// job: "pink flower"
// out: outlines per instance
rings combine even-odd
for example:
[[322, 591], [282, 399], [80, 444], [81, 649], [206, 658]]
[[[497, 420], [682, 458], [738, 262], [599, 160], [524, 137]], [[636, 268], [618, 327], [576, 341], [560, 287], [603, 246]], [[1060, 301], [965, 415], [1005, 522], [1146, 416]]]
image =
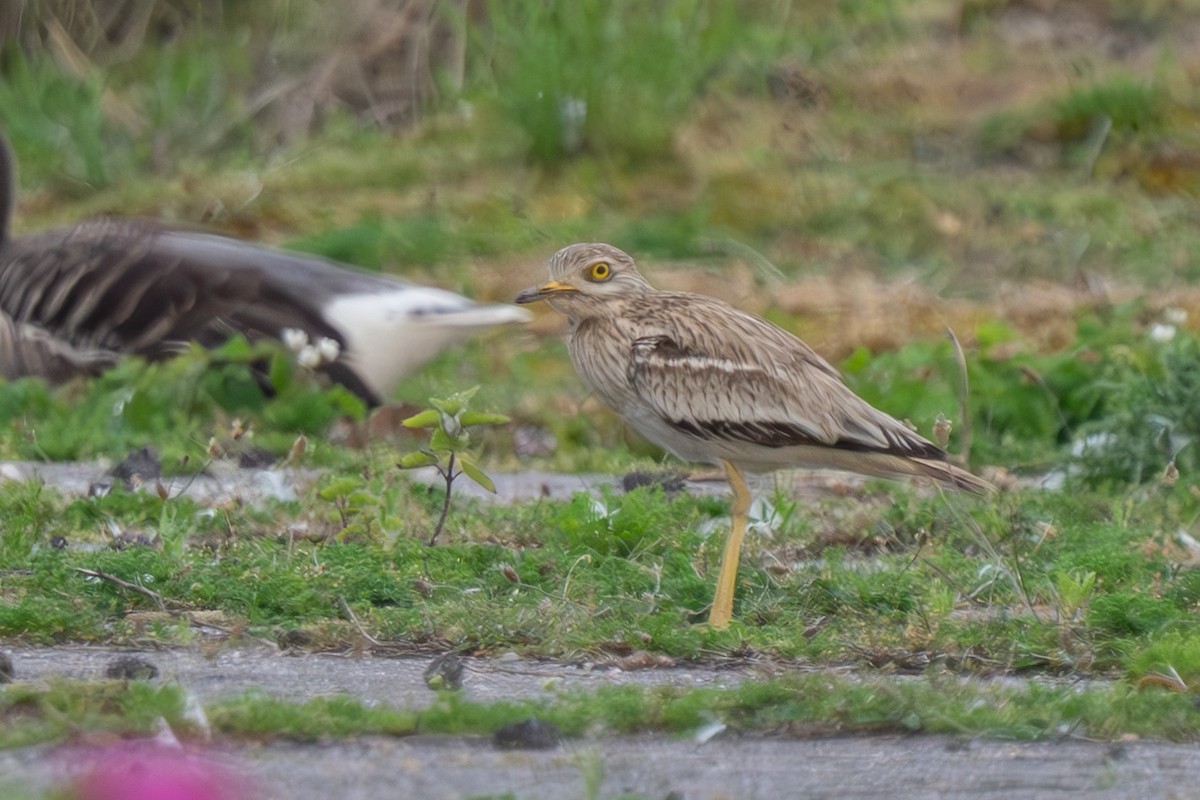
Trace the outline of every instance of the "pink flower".
[[229, 768], [197, 753], [177, 747], [169, 747], [154, 743], [143, 742], [122, 744], [87, 753], [81, 771], [73, 782], [70, 796], [75, 800], [252, 800], [253, 795], [248, 782]]

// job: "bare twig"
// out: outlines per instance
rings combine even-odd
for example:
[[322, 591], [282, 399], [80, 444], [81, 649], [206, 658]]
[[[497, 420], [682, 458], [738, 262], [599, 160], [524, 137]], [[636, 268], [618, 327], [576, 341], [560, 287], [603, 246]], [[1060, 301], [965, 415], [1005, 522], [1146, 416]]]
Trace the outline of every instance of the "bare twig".
[[167, 601], [159, 594], [143, 586], [126, 581], [108, 573], [97, 570], [75, 567], [75, 571], [86, 576], [95, 578], [109, 582], [119, 587], [138, 593], [155, 601], [163, 611], [167, 611]]
[[566, 602], [573, 571], [581, 562], [591, 563], [592, 560], [590, 554], [585, 554], [578, 557], [572, 564], [568, 570], [563, 584], [562, 599]]
[[964, 463], [969, 463], [972, 430], [971, 425], [971, 417], [969, 409], [969, 379], [967, 365], [961, 344], [953, 330], [947, 325], [946, 331], [953, 348], [960, 378], [959, 387], [959, 402], [961, 431], [959, 436], [961, 457]]
[[1113, 119], [1105, 113], [1095, 120], [1085, 142], [1087, 155], [1084, 161], [1085, 177], [1090, 178], [1094, 175], [1096, 163], [1102, 153], [1113, 126]]
[[446, 490], [440, 515], [428, 545], [433, 547], [441, 533], [448, 515], [452, 493], [452, 484], [457, 475], [454, 470], [456, 453], [452, 450], [449, 455], [448, 464], [444, 470], [439, 469], [446, 483]]
[[[191, 487], [194, 483], [214, 462], [214, 458], [209, 458], [198, 470], [190, 475], [180, 488], [168, 497], [163, 499], [174, 499], [183, 496]], [[168, 486], [168, 492], [175, 489], [173, 479]]]
[[339, 604], [343, 612], [355, 627], [363, 638], [376, 647], [391, 647], [392, 645], [378, 640], [366, 632], [359, 620], [350, 607], [344, 597], [339, 597]]

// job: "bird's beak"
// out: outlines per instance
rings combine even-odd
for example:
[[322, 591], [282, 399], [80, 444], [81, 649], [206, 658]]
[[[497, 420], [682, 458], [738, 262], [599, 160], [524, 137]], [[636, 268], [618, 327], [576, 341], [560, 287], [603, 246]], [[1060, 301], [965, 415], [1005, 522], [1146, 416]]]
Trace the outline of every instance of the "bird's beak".
[[573, 292], [578, 291], [573, 285], [560, 281], [552, 280], [538, 286], [529, 288], [519, 293], [513, 302], [520, 304], [528, 304], [545, 298], [550, 295], [563, 292]]

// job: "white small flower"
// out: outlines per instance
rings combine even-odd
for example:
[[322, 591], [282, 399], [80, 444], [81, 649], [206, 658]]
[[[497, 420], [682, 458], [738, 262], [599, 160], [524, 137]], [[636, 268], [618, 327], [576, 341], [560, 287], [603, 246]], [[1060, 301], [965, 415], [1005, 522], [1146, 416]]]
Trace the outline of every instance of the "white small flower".
[[1072, 446], [1072, 455], [1077, 458], [1082, 456], [1086, 453], [1101, 453], [1111, 448], [1116, 442], [1116, 436], [1108, 433], [1095, 433], [1087, 435], [1083, 440], [1076, 440]]
[[1175, 307], [1168, 307], [1162, 311], [1162, 316], [1165, 322], [1170, 325], [1181, 325], [1187, 322], [1188, 313], [1186, 309]]
[[579, 151], [584, 143], [584, 127], [587, 116], [587, 102], [581, 99], [569, 96], [560, 101], [560, 111], [562, 143], [565, 151], [571, 153]]
[[616, 513], [614, 509], [610, 509], [604, 501], [596, 498], [592, 498], [590, 504], [591, 519], [595, 520], [606, 519], [613, 517]]
[[1164, 343], [1169, 342], [1175, 337], [1176, 331], [1176, 326], [1168, 324], [1157, 323], [1152, 325], [1149, 331], [1149, 336], [1152, 341], [1159, 343]]
[[321, 356], [317, 349], [311, 345], [306, 344], [297, 352], [296, 361], [300, 366], [310, 369], [314, 369], [322, 365]]
[[316, 346], [323, 363], [331, 363], [337, 360], [340, 353], [340, 345], [336, 340], [326, 337], [322, 337], [318, 342]]
[[563, 122], [569, 125], [580, 125], [586, 120], [587, 112], [587, 101], [572, 96], [568, 96], [560, 102], [560, 114]]
[[291, 328], [283, 328], [280, 333], [280, 338], [286, 348], [295, 353], [299, 353], [308, 343], [309, 339], [307, 333], [301, 329]]

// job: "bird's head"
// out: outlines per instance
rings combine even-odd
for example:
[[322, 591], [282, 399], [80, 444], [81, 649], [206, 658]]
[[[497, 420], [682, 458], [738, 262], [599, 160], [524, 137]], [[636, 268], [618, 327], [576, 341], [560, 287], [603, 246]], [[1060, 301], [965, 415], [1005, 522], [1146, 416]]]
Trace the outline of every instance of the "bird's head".
[[550, 280], [521, 292], [514, 300], [520, 305], [544, 299], [569, 316], [576, 316], [604, 301], [652, 291], [652, 287], [638, 271], [631, 256], [619, 249], [604, 243], [572, 244], [560, 250], [551, 257], [548, 264]]

